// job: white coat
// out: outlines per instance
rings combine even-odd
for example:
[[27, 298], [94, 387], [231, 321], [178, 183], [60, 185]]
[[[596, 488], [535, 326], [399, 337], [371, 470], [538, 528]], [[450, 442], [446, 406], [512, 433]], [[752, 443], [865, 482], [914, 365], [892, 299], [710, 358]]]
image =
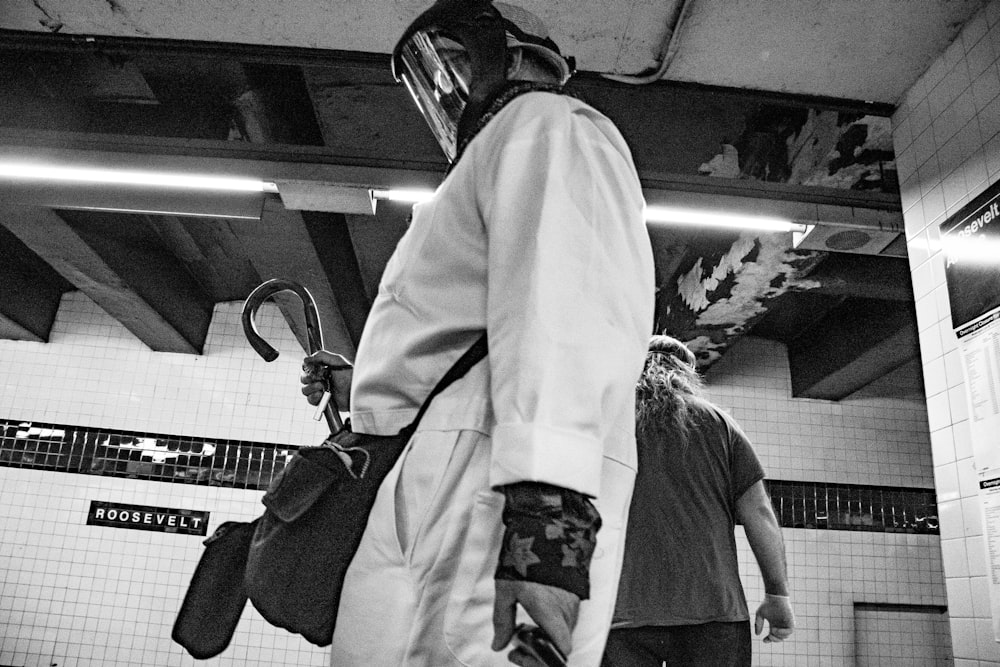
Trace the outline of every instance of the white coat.
[[352, 423], [359, 432], [393, 434], [411, 422], [430, 389], [485, 328], [489, 336], [489, 356], [434, 401], [396, 467], [383, 484], [361, 546], [348, 572], [333, 644], [333, 665], [503, 665], [507, 658], [490, 650], [493, 577], [500, 542], [503, 496], [493, 488], [518, 481], [540, 481], [592, 495], [603, 519], [591, 572], [591, 599], [582, 604], [570, 665], [598, 665], [612, 613], [636, 460], [634, 433], [634, 384], [642, 369], [652, 325], [654, 279], [652, 253], [643, 220], [643, 199], [629, 149], [608, 118], [574, 98], [536, 91], [518, 97], [502, 109], [471, 142], [432, 200], [414, 207], [412, 223], [388, 263], [358, 350], [351, 397]]

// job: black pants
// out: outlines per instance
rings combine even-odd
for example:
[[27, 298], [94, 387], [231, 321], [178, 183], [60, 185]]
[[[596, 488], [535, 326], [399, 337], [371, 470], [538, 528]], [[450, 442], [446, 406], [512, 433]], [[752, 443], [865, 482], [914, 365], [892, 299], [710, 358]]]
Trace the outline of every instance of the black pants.
[[636, 628], [615, 629], [610, 632], [601, 667], [660, 667], [664, 663], [669, 667], [750, 667], [752, 650], [749, 621], [736, 622], [715, 622], [696, 625], [676, 626], [651, 626]]

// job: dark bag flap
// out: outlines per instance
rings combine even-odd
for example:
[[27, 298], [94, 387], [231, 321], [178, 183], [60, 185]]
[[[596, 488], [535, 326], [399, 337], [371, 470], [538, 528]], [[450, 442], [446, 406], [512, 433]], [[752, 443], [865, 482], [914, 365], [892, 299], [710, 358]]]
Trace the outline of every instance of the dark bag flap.
[[351, 476], [335, 451], [326, 447], [300, 449], [270, 486], [262, 500], [263, 504], [281, 521], [288, 523], [296, 520], [314, 504], [331, 485]]

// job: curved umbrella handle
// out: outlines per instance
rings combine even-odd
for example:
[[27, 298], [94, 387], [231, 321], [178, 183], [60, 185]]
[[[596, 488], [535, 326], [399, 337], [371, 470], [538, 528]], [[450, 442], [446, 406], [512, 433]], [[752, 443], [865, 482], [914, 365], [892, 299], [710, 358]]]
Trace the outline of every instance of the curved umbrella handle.
[[[309, 291], [299, 283], [283, 279], [271, 279], [263, 283], [253, 290], [245, 301], [241, 316], [244, 332], [252, 348], [267, 362], [275, 360], [279, 355], [276, 349], [264, 340], [257, 330], [255, 319], [257, 311], [266, 300], [279, 292], [290, 291], [297, 295], [303, 304], [310, 355], [324, 348], [322, 331], [315, 301]], [[329, 379], [323, 379], [326, 391], [323, 399], [318, 407], [322, 412], [332, 433], [336, 434], [344, 428], [336, 403], [333, 399]]]

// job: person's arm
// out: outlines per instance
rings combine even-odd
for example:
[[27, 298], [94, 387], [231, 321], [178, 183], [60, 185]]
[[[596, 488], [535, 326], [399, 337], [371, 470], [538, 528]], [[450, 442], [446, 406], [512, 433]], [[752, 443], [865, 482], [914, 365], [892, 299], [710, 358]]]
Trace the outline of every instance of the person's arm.
[[[574, 491], [537, 482], [523, 482], [502, 487], [505, 497], [503, 520], [505, 530], [496, 573], [493, 650], [502, 650], [515, 630], [516, 608], [519, 604], [549, 635], [554, 643], [565, 653], [570, 651], [572, 631], [580, 601], [589, 597], [589, 567], [601, 521], [596, 509], [587, 497]], [[517, 649], [510, 657], [517, 664], [532, 664]]]
[[[504, 538], [497, 569], [494, 649], [505, 646], [511, 637], [518, 603], [567, 655], [571, 650], [570, 634], [576, 622], [576, 607], [589, 591], [589, 562], [599, 517], [589, 501], [599, 495], [605, 442], [621, 409], [634, 403], [634, 382], [640, 372], [652, 324], [653, 278], [648, 236], [642, 223], [642, 194], [623, 143], [617, 145], [599, 130], [603, 121], [576, 104], [547, 95], [530, 94], [511, 103], [469, 148], [464, 159], [476, 161], [479, 202], [488, 241], [488, 322], [492, 403], [496, 424], [492, 431], [490, 485], [505, 495]], [[562, 499], [558, 512], [536, 499], [550, 496], [542, 488], [557, 489]], [[582, 530], [559, 529], [577, 523]]]
[[737, 519], [743, 525], [747, 538], [763, 577], [765, 589], [765, 599], [757, 610], [755, 620], [755, 633], [760, 635], [765, 619], [769, 625], [769, 633], [764, 641], [782, 641], [792, 634], [795, 623], [789, 597], [785, 551], [781, 531], [762, 481], [758, 481], [739, 497], [736, 504]]

